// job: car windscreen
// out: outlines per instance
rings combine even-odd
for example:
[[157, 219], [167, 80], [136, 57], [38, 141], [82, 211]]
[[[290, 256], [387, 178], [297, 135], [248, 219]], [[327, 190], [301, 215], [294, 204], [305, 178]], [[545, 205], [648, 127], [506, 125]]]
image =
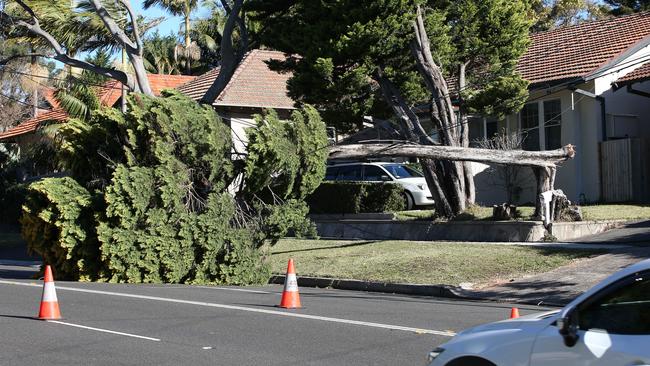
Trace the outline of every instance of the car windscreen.
[[411, 178], [418, 177], [424, 177], [421, 173], [416, 170], [405, 165], [399, 164], [390, 164], [388, 165], [382, 165], [387, 171], [397, 179]]

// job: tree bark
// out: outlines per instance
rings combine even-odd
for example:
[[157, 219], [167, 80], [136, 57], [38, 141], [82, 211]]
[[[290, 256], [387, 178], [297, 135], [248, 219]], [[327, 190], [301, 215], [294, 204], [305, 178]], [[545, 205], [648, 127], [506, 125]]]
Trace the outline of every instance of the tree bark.
[[[142, 59], [143, 45], [140, 37], [137, 19], [129, 0], [118, 0], [126, 9], [133, 27], [134, 41], [129, 38], [124, 31], [116, 22], [102, 4], [100, 0], [90, 0], [97, 14], [115, 39], [124, 46], [136, 72], [136, 81], [125, 72], [113, 69], [100, 67], [67, 55], [66, 51], [53, 35], [41, 28], [38, 18], [32, 8], [27, 5], [23, 0], [14, 0], [31, 18], [32, 24], [22, 20], [16, 20], [15, 24], [23, 27], [33, 34], [42, 38], [51, 46], [55, 53], [52, 58], [69, 66], [79, 68], [99, 74], [118, 81], [125, 85], [131, 90], [139, 90], [144, 93], [153, 96]], [[11, 19], [6, 13], [2, 13], [3, 18], [7, 17]]]
[[230, 80], [243, 55], [237, 55], [233, 47], [232, 39], [234, 30], [239, 21], [239, 14], [242, 8], [244, 0], [235, 0], [232, 7], [224, 7], [228, 13], [228, 17], [224, 29], [220, 45], [221, 59], [221, 63], [219, 73], [216, 79], [203, 96], [200, 102], [207, 104], [213, 104]]
[[334, 145], [330, 149], [329, 159], [351, 159], [367, 157], [414, 157], [426, 159], [471, 162], [479, 162], [489, 164], [497, 164], [523, 166], [527, 166], [535, 168], [543, 168], [547, 170], [547, 186], [551, 186], [553, 173], [558, 163], [575, 157], [575, 149], [571, 144], [557, 150], [537, 151], [513, 150], [502, 151], [489, 149], [469, 148], [455, 146], [432, 146], [413, 144], [406, 141], [399, 143]]

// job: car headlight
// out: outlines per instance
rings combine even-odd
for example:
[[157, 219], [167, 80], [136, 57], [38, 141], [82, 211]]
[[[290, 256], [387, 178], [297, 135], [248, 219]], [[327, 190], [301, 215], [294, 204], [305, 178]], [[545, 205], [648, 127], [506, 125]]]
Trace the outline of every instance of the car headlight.
[[444, 349], [439, 347], [428, 353], [427, 358], [427, 362], [430, 363], [434, 361], [444, 350]]

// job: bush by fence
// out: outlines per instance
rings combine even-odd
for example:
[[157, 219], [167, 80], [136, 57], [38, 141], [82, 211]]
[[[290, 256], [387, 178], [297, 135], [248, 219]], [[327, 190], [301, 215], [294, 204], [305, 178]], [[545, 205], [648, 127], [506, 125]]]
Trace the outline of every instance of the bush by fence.
[[347, 182], [323, 182], [308, 199], [311, 214], [355, 213], [364, 213], [391, 212], [400, 211], [405, 209], [404, 189], [400, 185], [389, 183]]

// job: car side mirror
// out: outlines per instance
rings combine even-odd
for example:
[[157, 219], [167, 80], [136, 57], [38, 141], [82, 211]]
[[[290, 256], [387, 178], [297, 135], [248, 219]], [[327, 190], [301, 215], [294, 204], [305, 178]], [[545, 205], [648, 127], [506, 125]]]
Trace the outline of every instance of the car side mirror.
[[578, 327], [574, 319], [577, 319], [570, 314], [566, 316], [568, 317], [559, 318], [556, 322], [560, 334], [563, 337], [564, 343], [567, 347], [573, 347], [577, 342], [579, 337], [577, 333], [578, 331]]
[[380, 177], [381, 181], [391, 181], [392, 179], [387, 175], [381, 175]]

